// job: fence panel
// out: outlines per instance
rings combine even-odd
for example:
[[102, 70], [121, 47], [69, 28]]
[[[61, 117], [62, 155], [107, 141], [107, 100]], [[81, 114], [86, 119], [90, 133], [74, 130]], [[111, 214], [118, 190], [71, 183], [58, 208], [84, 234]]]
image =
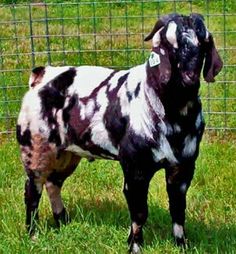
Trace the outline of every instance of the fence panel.
[[22, 98], [28, 87], [28, 80], [31, 70], [34, 66], [47, 65], [101, 65], [116, 68], [127, 68], [142, 63], [147, 59], [150, 49], [150, 43], [144, 43], [144, 37], [150, 32], [158, 16], [172, 12], [177, 12], [185, 14], [196, 12], [203, 14], [209, 29], [214, 35], [215, 41], [224, 62], [224, 68], [214, 84], [207, 84], [202, 81], [201, 94], [208, 129], [219, 130], [236, 130], [236, 74], [235, 70], [236, 62], [236, 48], [235, 44], [236, 38], [236, 5], [234, 0], [210, 1], [176, 1], [172, 0], [146, 1], [100, 1], [77, 1], [58, 3], [54, 2], [13, 4], [9, 5], [0, 4], [0, 130], [0, 134], [14, 132], [16, 119]]

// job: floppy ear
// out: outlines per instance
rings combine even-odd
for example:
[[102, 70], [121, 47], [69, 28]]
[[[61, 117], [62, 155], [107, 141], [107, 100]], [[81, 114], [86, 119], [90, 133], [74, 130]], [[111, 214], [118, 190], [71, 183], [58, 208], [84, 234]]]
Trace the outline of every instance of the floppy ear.
[[220, 71], [222, 69], [223, 63], [215, 47], [214, 41], [212, 36], [213, 35], [209, 34], [208, 40], [205, 44], [206, 47], [205, 60], [203, 71], [203, 75], [206, 82], [214, 82], [215, 80], [214, 78]]
[[194, 27], [195, 27], [195, 31], [197, 35], [199, 40], [201, 41], [199, 42], [205, 42], [203, 41], [208, 40], [209, 34], [208, 30], [207, 29], [204, 24], [204, 18], [201, 14], [195, 13], [191, 13], [193, 14], [190, 14], [191, 19], [192, 19]]

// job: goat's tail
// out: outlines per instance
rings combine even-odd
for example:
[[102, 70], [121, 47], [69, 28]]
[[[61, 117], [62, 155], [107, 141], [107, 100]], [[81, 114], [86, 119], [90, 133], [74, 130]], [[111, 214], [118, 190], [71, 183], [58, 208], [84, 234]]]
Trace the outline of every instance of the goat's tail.
[[33, 88], [34, 87], [41, 83], [43, 77], [45, 73], [45, 67], [40, 67], [42, 66], [38, 67], [37, 67], [33, 69], [29, 80], [29, 88]]

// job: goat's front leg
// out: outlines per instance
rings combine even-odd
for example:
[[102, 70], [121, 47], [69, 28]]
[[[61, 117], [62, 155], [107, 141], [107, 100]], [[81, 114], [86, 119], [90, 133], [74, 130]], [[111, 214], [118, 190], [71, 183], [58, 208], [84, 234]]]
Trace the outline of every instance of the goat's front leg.
[[180, 246], [186, 247], [187, 242], [184, 227], [185, 220], [186, 198], [187, 191], [190, 185], [194, 172], [194, 164], [187, 164], [189, 165], [180, 166], [166, 169], [166, 178], [167, 190], [169, 198], [169, 208], [172, 219], [173, 230], [173, 234], [176, 244]]
[[42, 182], [40, 182], [40, 178], [36, 177], [34, 172], [29, 172], [28, 174], [28, 178], [25, 183], [25, 195], [26, 215], [26, 226], [29, 233], [32, 238], [34, 237], [35, 230], [37, 219], [38, 221], [38, 207], [42, 192], [43, 186]]
[[130, 213], [131, 221], [131, 226], [130, 233], [128, 239], [128, 243], [130, 247], [130, 252], [133, 254], [141, 253], [140, 247], [143, 243], [143, 239], [142, 228], [145, 223], [147, 219], [148, 213], [147, 197], [150, 178], [140, 175], [132, 174], [128, 173], [124, 173], [125, 180], [124, 181], [124, 194], [126, 198], [128, 205]]

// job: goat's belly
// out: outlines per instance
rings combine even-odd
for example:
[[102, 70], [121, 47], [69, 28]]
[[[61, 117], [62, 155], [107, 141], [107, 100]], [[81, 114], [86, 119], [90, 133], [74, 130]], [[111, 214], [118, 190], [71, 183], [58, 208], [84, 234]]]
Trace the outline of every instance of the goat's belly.
[[70, 145], [64, 150], [67, 151], [72, 152], [78, 156], [89, 159], [106, 159], [117, 160], [117, 155], [115, 154], [110, 153], [110, 152], [95, 145], [87, 147], [83, 147], [83, 148], [77, 145], [73, 144], [71, 145]]

